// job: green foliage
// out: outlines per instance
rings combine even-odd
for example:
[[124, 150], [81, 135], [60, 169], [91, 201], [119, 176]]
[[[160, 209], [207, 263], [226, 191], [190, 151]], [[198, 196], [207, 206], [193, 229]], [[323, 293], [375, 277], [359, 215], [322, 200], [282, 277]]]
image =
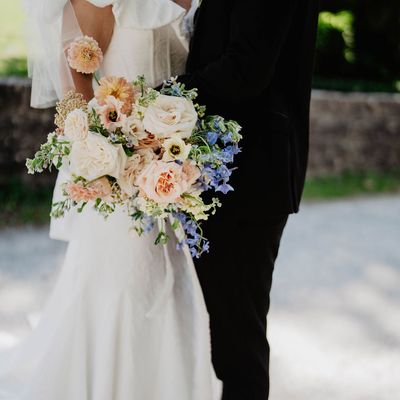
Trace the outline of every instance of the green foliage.
[[0, 8], [2, 11], [0, 14], [0, 76], [16, 75], [21, 76], [26, 75], [26, 46], [24, 22], [25, 18], [22, 9], [20, 1], [0, 0]]
[[27, 62], [26, 58], [22, 57], [12, 57], [14, 58], [4, 59], [0, 59], [0, 76], [19, 76], [23, 77], [27, 76]]
[[327, 77], [348, 75], [354, 61], [354, 56], [353, 47], [354, 43], [353, 36], [353, 15], [347, 11], [343, 11], [336, 14], [328, 12], [321, 12], [319, 19], [319, 28], [317, 40], [316, 69], [316, 73]]
[[58, 169], [61, 167], [64, 157], [70, 155], [71, 146], [71, 142], [62, 140], [57, 137], [56, 133], [49, 133], [47, 142], [41, 145], [39, 151], [36, 152], [33, 159], [27, 159], [26, 164], [27, 169], [29, 174], [40, 173], [47, 169], [51, 171], [53, 164]]
[[315, 178], [310, 178], [307, 180], [304, 192], [304, 198], [313, 200], [320, 199], [328, 199], [370, 194], [400, 192], [400, 170], [396, 171], [382, 173], [376, 172], [358, 173], [348, 172], [338, 176]]
[[349, 90], [376, 91], [388, 91], [393, 92], [400, 91], [400, 48], [399, 44], [400, 32], [400, 2], [396, 0], [387, 0], [384, 5], [374, 0], [323, 0], [319, 23], [316, 64], [317, 87], [340, 90], [345, 86]]
[[184, 84], [177, 82], [176, 78], [172, 78], [165, 81], [164, 80], [163, 86], [161, 90], [161, 93], [165, 95], [180, 97], [183, 97], [189, 100], [193, 101], [198, 97], [198, 93], [196, 88], [187, 90]]
[[387, 82], [368, 80], [356, 79], [334, 78], [324, 77], [316, 75], [313, 80], [313, 87], [317, 89], [335, 90], [345, 92], [365, 92], [369, 93], [376, 92], [388, 93], [396, 92], [400, 91], [400, 84], [393, 82]]
[[49, 222], [49, 215], [51, 207], [52, 192], [52, 188], [48, 187], [41, 187], [34, 189], [22, 183], [20, 180], [14, 179], [9, 183], [0, 187], [0, 228], [10, 226], [25, 224], [44, 224]]
[[374, 79], [379, 79], [383, 81], [391, 81], [400, 79], [400, 4], [399, 0], [387, 0], [383, 3], [375, 0], [365, 0], [361, 1], [355, 1], [352, 8], [355, 16], [354, 25], [354, 37], [355, 51], [357, 55], [356, 64], [357, 71], [361, 74], [363, 78]]

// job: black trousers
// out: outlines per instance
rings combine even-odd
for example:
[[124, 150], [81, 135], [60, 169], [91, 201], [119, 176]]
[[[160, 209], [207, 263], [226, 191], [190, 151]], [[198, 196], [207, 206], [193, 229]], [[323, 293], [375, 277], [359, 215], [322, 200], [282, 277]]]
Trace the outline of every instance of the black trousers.
[[196, 268], [203, 291], [210, 316], [213, 364], [218, 378], [222, 380], [224, 385], [223, 400], [267, 400], [269, 393], [269, 346], [266, 336], [267, 323], [266, 319], [270, 302], [269, 298], [275, 261], [277, 256], [281, 237], [289, 216], [281, 216], [249, 221], [228, 219], [222, 220], [215, 217], [205, 224], [205, 232], [211, 243], [210, 253], [204, 255], [196, 263]]

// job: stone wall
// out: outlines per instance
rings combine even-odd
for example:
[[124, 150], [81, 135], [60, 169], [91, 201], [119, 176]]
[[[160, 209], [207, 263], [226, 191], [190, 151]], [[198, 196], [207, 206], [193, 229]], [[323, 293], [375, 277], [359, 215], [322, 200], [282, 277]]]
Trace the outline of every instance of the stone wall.
[[[369, 170], [384, 171], [400, 167], [400, 95], [380, 94], [342, 93], [336, 92], [314, 91], [311, 109], [311, 133], [309, 171], [309, 176], [321, 176], [332, 175], [347, 171], [365, 171]], [[30, 185], [47, 184], [54, 180], [54, 174], [46, 174], [33, 178], [25, 173], [24, 163], [26, 158], [31, 156], [53, 128], [53, 120], [54, 110], [34, 110], [29, 107], [30, 93], [30, 83], [27, 79], [9, 78], [0, 81], [0, 186], [14, 177], [19, 177]]]
[[29, 185], [38, 185], [51, 183], [54, 179], [54, 174], [47, 174], [38, 175], [34, 177], [27, 175], [25, 165], [25, 161], [27, 157], [31, 157], [38, 148], [40, 144], [46, 140], [47, 134], [54, 129], [53, 121], [54, 115], [54, 110], [50, 109], [44, 110], [37, 110], [30, 108], [30, 81], [26, 79], [12, 77], [0, 80], [0, 185], [6, 183], [15, 178], [19, 178]]
[[311, 126], [309, 176], [319, 176], [334, 175], [346, 171], [386, 171], [400, 168], [400, 94], [373, 94], [314, 91], [311, 107]]

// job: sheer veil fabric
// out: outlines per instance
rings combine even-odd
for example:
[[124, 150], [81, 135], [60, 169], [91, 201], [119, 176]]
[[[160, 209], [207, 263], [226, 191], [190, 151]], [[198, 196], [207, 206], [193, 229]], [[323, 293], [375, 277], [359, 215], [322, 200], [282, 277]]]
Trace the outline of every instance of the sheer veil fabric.
[[[130, 219], [120, 208], [106, 220], [87, 207], [82, 214], [72, 214], [52, 225], [52, 236], [69, 241], [68, 248], [57, 282], [43, 311], [38, 325], [20, 345], [0, 354], [0, 400], [219, 400], [221, 396], [221, 385], [212, 368], [208, 314], [193, 263], [187, 248], [183, 252], [176, 249], [177, 241], [172, 230], [168, 232], [171, 238], [167, 246], [154, 246], [157, 231], [139, 238], [131, 229]], [[130, 80], [143, 73], [154, 86], [183, 68], [187, 52], [184, 10], [169, 0], [147, 0], [105, 1], [90, 1], [99, 6], [113, 4], [116, 21], [113, 37], [103, 62], [101, 75], [120, 75]], [[31, 72], [33, 79], [33, 104], [37, 106], [51, 105], [68, 88], [71, 82], [65, 72], [63, 49], [80, 32], [70, 3], [58, 0], [29, 1], [30, 19], [36, 23], [35, 53], [31, 61]], [[65, 170], [58, 178], [60, 183], [69, 175]], [[61, 190], [59, 182], [55, 189], [55, 198]]]

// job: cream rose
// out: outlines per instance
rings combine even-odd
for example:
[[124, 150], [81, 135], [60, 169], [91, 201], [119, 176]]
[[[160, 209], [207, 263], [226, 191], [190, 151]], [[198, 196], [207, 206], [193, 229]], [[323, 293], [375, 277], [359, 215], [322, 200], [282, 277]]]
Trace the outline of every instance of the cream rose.
[[118, 180], [118, 184], [123, 192], [130, 197], [135, 194], [136, 190], [135, 182], [139, 172], [141, 161], [141, 157], [139, 154], [135, 154], [130, 157], [127, 160], [124, 171], [123, 171]]
[[88, 116], [83, 110], [79, 109], [75, 109], [67, 115], [66, 120], [65, 118], [64, 134], [71, 142], [84, 140], [88, 136], [89, 128]]
[[192, 102], [184, 98], [164, 95], [159, 95], [155, 101], [145, 110], [143, 122], [145, 130], [153, 134], [158, 138], [168, 138], [173, 136], [177, 136], [184, 139], [189, 137], [195, 127], [198, 118], [197, 113]]
[[163, 142], [163, 147], [165, 151], [162, 159], [167, 162], [169, 161], [173, 161], [177, 160], [184, 161], [188, 158], [191, 148], [191, 144], [186, 144], [181, 138], [177, 137], [173, 137], [168, 139]]
[[126, 156], [121, 145], [111, 145], [106, 138], [95, 133], [89, 132], [88, 136], [85, 140], [74, 142], [71, 149], [70, 164], [71, 172], [88, 180], [93, 180], [105, 175], [109, 175], [118, 178], [124, 169], [127, 157]]
[[168, 163], [161, 161], [153, 161], [142, 172], [137, 179], [137, 184], [146, 197], [159, 203], [164, 204], [174, 203], [178, 201], [181, 196], [187, 188], [187, 184], [184, 179], [182, 166], [175, 163]]
[[149, 147], [144, 149], [140, 149], [132, 156], [127, 159], [124, 170], [118, 180], [118, 183], [124, 193], [130, 197], [136, 193], [137, 189], [137, 185], [136, 181], [139, 175], [156, 157], [153, 151]]

